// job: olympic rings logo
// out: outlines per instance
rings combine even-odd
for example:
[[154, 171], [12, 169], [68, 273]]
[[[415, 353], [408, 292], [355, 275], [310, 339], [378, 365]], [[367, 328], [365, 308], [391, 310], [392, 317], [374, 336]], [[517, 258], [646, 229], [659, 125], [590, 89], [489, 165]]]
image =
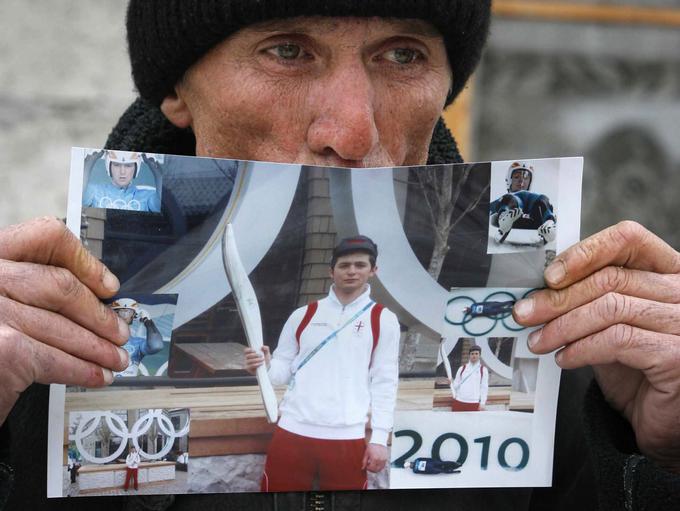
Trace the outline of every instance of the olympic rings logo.
[[123, 199], [112, 199], [109, 196], [103, 197], [99, 200], [99, 208], [112, 209], [116, 209], [136, 211], [140, 211], [142, 209], [142, 205], [140, 201], [133, 199], [126, 201]]
[[[512, 320], [512, 307], [518, 299], [508, 291], [495, 291], [484, 298], [481, 302], [477, 302], [471, 297], [465, 295], [452, 297], [447, 301], [444, 319], [449, 324], [461, 327], [465, 333], [471, 337], [484, 337], [497, 327], [499, 321], [508, 331], [519, 332], [526, 328], [519, 325]], [[533, 288], [524, 293], [520, 298], [525, 298], [539, 288]], [[469, 326], [474, 321], [480, 325], [478, 329], [474, 329]]]
[[[157, 460], [162, 458], [170, 452], [176, 438], [185, 437], [189, 432], [190, 421], [187, 416], [186, 424], [177, 432], [169, 417], [160, 409], [150, 409], [135, 422], [130, 430], [120, 416], [110, 411], [82, 412], [82, 416], [74, 434], [69, 435], [69, 440], [74, 441], [82, 457], [92, 463], [99, 464], [108, 463], [120, 457], [124, 451], [130, 439], [142, 458], [152, 460]], [[112, 434], [122, 439], [118, 449], [110, 455], [105, 457], [98, 457], [87, 451], [82, 442], [100, 427], [102, 420]], [[159, 429], [165, 437], [165, 441], [161, 450], [155, 454], [148, 453], [141, 449], [138, 438], [145, 435], [150, 429], [156, 422]]]

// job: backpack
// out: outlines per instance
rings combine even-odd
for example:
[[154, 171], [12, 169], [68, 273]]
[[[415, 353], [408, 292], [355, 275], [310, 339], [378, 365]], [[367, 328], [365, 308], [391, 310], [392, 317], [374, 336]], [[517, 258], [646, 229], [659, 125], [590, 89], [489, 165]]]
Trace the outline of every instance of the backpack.
[[[480, 363], [480, 377], [483, 377], [483, 370], [484, 366]], [[468, 364], [464, 364], [461, 372], [461, 376], [463, 374], [467, 365]]]
[[[371, 353], [371, 358], [378, 343], [380, 334], [380, 318], [384, 305], [377, 303], [371, 308], [370, 316], [371, 327], [373, 338]], [[304, 316], [297, 329], [295, 335], [299, 347], [301, 334], [310, 323], [318, 308], [318, 301], [315, 301], [308, 304]]]

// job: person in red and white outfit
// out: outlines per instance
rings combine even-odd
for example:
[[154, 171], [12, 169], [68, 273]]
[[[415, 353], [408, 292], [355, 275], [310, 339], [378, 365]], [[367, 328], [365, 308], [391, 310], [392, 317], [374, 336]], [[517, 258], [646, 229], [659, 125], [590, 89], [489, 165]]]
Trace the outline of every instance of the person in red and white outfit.
[[135, 490], [138, 490], [138, 470], [140, 462], [141, 462], [139, 454], [134, 446], [130, 446], [129, 453], [126, 458], [126, 475], [125, 479], [124, 488], [127, 491], [129, 487], [130, 481], [133, 480]]
[[452, 405], [452, 411], [478, 411], [483, 410], [486, 404], [488, 392], [488, 369], [480, 362], [481, 350], [479, 346], [474, 345], [470, 348], [468, 362], [459, 368], [453, 382], [453, 387], [455, 394]]
[[[334, 250], [330, 271], [333, 284], [327, 297], [294, 311], [283, 327], [276, 350], [271, 356], [265, 345], [262, 355], [246, 347], [246, 369], [252, 373], [263, 363], [267, 363], [272, 384], [289, 384], [279, 408], [280, 418], [269, 447], [261, 487], [263, 491], [294, 491], [311, 490], [316, 480], [320, 490], [339, 490], [362, 489], [366, 487], [366, 471], [379, 472], [389, 459], [387, 440], [392, 428], [398, 381], [398, 357], [400, 329], [396, 315], [371, 299], [368, 281], [376, 272], [377, 247], [369, 237], [358, 236], [342, 240]], [[366, 443], [366, 427], [370, 412], [371, 435]]]

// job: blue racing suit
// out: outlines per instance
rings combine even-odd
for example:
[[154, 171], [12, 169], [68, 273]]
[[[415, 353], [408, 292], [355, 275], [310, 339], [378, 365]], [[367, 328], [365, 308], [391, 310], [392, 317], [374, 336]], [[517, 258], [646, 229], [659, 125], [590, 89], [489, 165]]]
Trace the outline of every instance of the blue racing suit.
[[124, 188], [120, 188], [111, 183], [91, 183], [87, 186], [83, 201], [83, 207], [90, 207], [127, 210], [151, 212], [160, 212], [161, 206], [160, 199], [155, 189], [143, 189], [131, 184]]
[[515, 192], [507, 193], [491, 203], [489, 209], [490, 215], [499, 214], [507, 210], [518, 208], [522, 209], [522, 215], [514, 223], [513, 228], [526, 229], [537, 229], [547, 221], [552, 220], [556, 223], [556, 217], [553, 211], [553, 207], [548, 197], [544, 195], [524, 190]]

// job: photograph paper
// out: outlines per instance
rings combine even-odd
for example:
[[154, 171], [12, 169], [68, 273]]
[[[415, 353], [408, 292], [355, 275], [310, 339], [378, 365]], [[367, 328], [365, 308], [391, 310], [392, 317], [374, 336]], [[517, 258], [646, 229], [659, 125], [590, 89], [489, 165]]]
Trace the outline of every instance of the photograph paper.
[[51, 386], [48, 456], [48, 496], [111, 495], [137, 493], [190, 493], [522, 486], [550, 486], [555, 417], [560, 374], [552, 355], [534, 356], [525, 345], [530, 331], [512, 320], [513, 303], [545, 286], [541, 273], [557, 252], [578, 241], [582, 159], [569, 158], [387, 168], [350, 169], [73, 148], [67, 225], [122, 282], [118, 294], [106, 302], [130, 327], [130, 365], [105, 389]]

